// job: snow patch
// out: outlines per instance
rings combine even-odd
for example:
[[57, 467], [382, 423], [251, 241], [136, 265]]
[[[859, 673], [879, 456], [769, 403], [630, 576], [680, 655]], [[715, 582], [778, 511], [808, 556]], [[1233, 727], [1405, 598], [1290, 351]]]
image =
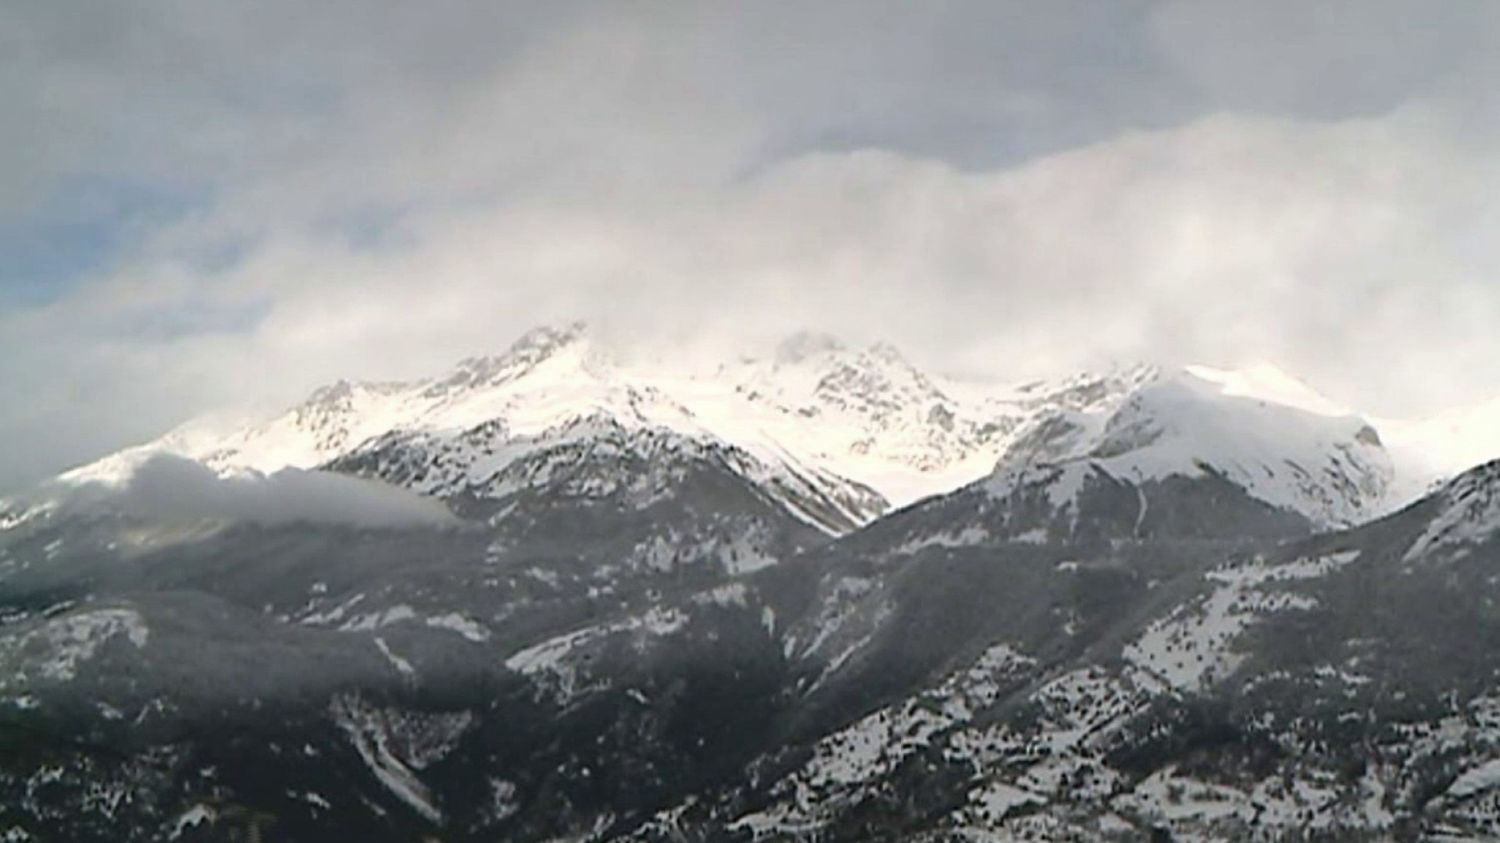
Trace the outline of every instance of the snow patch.
[[205, 822], [212, 823], [217, 819], [217, 813], [211, 806], [199, 803], [186, 810], [174, 820], [168, 832], [168, 840], [174, 840], [180, 838], [184, 832]]
[[428, 617], [425, 622], [428, 627], [446, 629], [457, 633], [468, 640], [478, 643], [487, 642], [491, 637], [488, 629], [465, 615], [458, 613], [449, 613], [442, 615]]
[[379, 611], [367, 613], [352, 619], [340, 626], [340, 631], [370, 631], [417, 618], [417, 613], [411, 606], [399, 604]]
[[108, 642], [119, 637], [137, 649], [144, 648], [149, 640], [149, 628], [138, 611], [126, 608], [104, 608], [73, 613], [48, 620], [39, 627], [23, 634], [0, 639], [0, 657], [9, 657], [18, 667], [17, 676], [10, 680], [0, 675], [0, 691], [16, 680], [24, 682], [31, 669], [37, 677], [57, 682], [70, 681], [76, 677], [79, 666], [95, 657]]
[[376, 636], [373, 641], [384, 657], [396, 668], [398, 672], [407, 677], [415, 677], [416, 672], [410, 662], [394, 653], [382, 637]]
[[1153, 622], [1139, 638], [1126, 646], [1123, 654], [1126, 661], [1182, 691], [1199, 692], [1231, 675], [1239, 666], [1243, 657], [1232, 646], [1244, 630], [1264, 616], [1275, 612], [1312, 609], [1317, 603], [1308, 596], [1280, 590], [1265, 590], [1268, 586], [1325, 576], [1357, 559], [1358, 551], [1346, 551], [1315, 558], [1299, 559], [1276, 567], [1259, 560], [1247, 564], [1221, 568], [1204, 575], [1215, 588], [1204, 597], [1179, 607], [1169, 617]]
[[1500, 760], [1493, 760], [1467, 770], [1456, 779], [1446, 792], [1449, 798], [1462, 799], [1484, 791], [1491, 790], [1500, 785]]
[[679, 610], [656, 607], [642, 615], [632, 616], [609, 623], [584, 627], [525, 648], [511, 655], [504, 663], [507, 668], [530, 678], [547, 694], [559, 703], [565, 703], [588, 691], [603, 687], [587, 685], [582, 667], [573, 663], [573, 655], [587, 646], [617, 634], [630, 633], [638, 636], [635, 645], [638, 649], [646, 647], [649, 638], [671, 635], [685, 627], [689, 618]]
[[356, 695], [342, 695], [332, 700], [329, 713], [371, 771], [384, 787], [418, 813], [435, 824], [440, 824], [444, 818], [430, 791], [416, 773], [448, 755], [474, 723], [474, 716], [467, 711], [439, 714], [416, 713], [370, 705]]

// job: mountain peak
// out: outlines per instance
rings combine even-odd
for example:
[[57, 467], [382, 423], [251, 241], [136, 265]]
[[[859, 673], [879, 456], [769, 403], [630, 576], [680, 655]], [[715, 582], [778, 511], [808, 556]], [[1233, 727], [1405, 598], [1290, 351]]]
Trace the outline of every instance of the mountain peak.
[[1191, 366], [1183, 369], [1143, 370], [1120, 383], [1118, 390], [1102, 390], [1093, 402], [1045, 413], [1011, 445], [997, 466], [992, 488], [1006, 490], [1017, 465], [1087, 463], [1134, 482], [1216, 475], [1241, 487], [1247, 494], [1273, 506], [1298, 513], [1321, 525], [1345, 525], [1373, 515], [1386, 505], [1395, 469], [1371, 426], [1356, 416], [1318, 412], [1317, 395], [1296, 382], [1264, 371], [1252, 375]]
[[[436, 377], [406, 382], [335, 382], [283, 414], [200, 435], [171, 434], [130, 452], [166, 451], [201, 458], [216, 468], [314, 467], [390, 431], [427, 431], [444, 436], [495, 420], [516, 436], [538, 433], [579, 416], [606, 410], [633, 427], [656, 426], [741, 447], [760, 459], [867, 485], [898, 505], [967, 485], [1007, 466], [1089, 462], [1132, 481], [1220, 473], [1269, 503], [1286, 504], [1324, 524], [1341, 524], [1410, 499], [1399, 494], [1425, 485], [1404, 481], [1375, 430], [1272, 365], [1238, 370], [1137, 365], [1016, 386], [961, 381], [925, 374], [888, 343], [853, 346], [825, 333], [802, 331], [784, 338], [770, 357], [748, 358], [706, 374], [674, 372], [667, 363], [617, 360], [585, 323], [572, 322], [530, 329], [498, 355], [469, 358]], [[76, 477], [120, 472], [130, 460], [106, 458]]]
[[1352, 414], [1349, 410], [1325, 397], [1304, 382], [1269, 362], [1263, 362], [1237, 369], [1222, 369], [1200, 365], [1185, 365], [1184, 371], [1196, 378], [1216, 384], [1224, 395], [1251, 398], [1292, 407], [1320, 415], [1331, 416], [1347, 416]]
[[505, 353], [508, 357], [548, 356], [558, 350], [587, 340], [590, 335], [588, 324], [580, 319], [561, 325], [544, 325], [529, 330], [516, 339]]
[[319, 387], [312, 392], [304, 403], [308, 405], [319, 405], [335, 403], [346, 400], [353, 394], [354, 384], [347, 379], [341, 378], [333, 383]]
[[569, 351], [578, 351], [581, 358], [590, 359], [597, 354], [590, 349], [590, 334], [587, 324], [580, 320], [557, 326], [541, 326], [527, 331], [519, 337], [501, 355], [471, 357], [460, 361], [451, 373], [433, 383], [430, 391], [437, 393], [448, 392], [458, 389], [497, 384], [514, 379], [540, 365]]

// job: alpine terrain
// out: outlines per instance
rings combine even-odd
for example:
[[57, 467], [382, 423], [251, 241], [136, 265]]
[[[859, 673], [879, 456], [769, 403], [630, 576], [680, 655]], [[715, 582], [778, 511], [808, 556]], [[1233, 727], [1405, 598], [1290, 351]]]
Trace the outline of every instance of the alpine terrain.
[[527, 841], [1488, 840], [1500, 830], [1500, 509], [1500, 440], [1482, 407], [1420, 422], [1363, 418], [1276, 369], [1136, 366], [1029, 383], [965, 381], [923, 371], [887, 344], [858, 348], [819, 334], [796, 334], [765, 353], [700, 367], [629, 358], [579, 324], [533, 330], [508, 348], [423, 380], [329, 384], [282, 414], [231, 424], [196, 421], [0, 503], [0, 841]]

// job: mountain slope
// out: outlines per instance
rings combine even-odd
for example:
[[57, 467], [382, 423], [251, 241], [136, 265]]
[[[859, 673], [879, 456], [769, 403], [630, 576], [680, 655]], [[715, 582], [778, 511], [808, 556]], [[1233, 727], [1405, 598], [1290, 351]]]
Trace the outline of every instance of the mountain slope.
[[[376, 447], [402, 451], [408, 463], [421, 452], [436, 462], [415, 482], [416, 465], [398, 473], [429, 495], [476, 488], [512, 459], [588, 429], [587, 419], [605, 420], [650, 439], [666, 433], [734, 454], [748, 476], [795, 499], [821, 501], [812, 511], [791, 510], [834, 535], [867, 523], [891, 506], [904, 506], [992, 475], [992, 487], [1001, 491], [1040, 466], [1080, 466], [1063, 472], [1075, 484], [1096, 473], [1128, 484], [1217, 475], [1262, 502], [1326, 526], [1348, 525], [1409, 503], [1443, 474], [1463, 468], [1432, 425], [1382, 421], [1375, 427], [1269, 365], [1233, 371], [1194, 366], [1178, 369], [1140, 366], [1014, 386], [957, 381], [923, 372], [886, 344], [854, 349], [822, 334], [793, 334], [770, 353], [708, 368], [667, 360], [622, 359], [580, 325], [532, 330], [501, 355], [470, 358], [443, 375], [411, 382], [338, 383], [318, 390], [304, 402], [272, 420], [238, 425], [189, 424], [151, 443], [112, 456], [64, 475], [71, 482], [121, 482], [142, 459], [160, 451], [184, 455], [222, 471], [321, 466]], [[1466, 438], [1464, 454], [1484, 454], [1477, 434]], [[1390, 430], [1400, 443], [1393, 457], [1378, 431]]]
[[[214, 436], [179, 435], [73, 474], [75, 499], [0, 513], [0, 830], [8, 839], [209, 840], [274, 828], [274, 839], [325, 840], [333, 830], [367, 840], [996, 839], [1372, 839], [1500, 832], [1496, 593], [1500, 476], [1494, 464], [1466, 474], [1397, 514], [1345, 528], [1390, 504], [1391, 464], [1369, 427], [1277, 373], [1141, 368], [991, 390], [923, 375], [890, 348], [850, 349], [825, 338], [797, 336], [770, 358], [683, 376], [615, 363], [577, 328], [531, 334], [506, 353], [410, 384], [336, 384], [279, 418]], [[385, 527], [126, 506], [152, 453], [177, 450], [245, 484], [284, 464], [321, 466], [344, 484], [390, 483], [443, 502], [445, 518]], [[885, 500], [865, 478], [939, 492], [877, 517]]]
[[513, 461], [595, 438], [594, 448], [630, 451], [645, 459], [664, 444], [725, 455], [726, 464], [759, 484], [794, 513], [829, 533], [841, 532], [868, 521], [888, 506], [879, 493], [837, 474], [804, 465], [789, 453], [764, 448], [755, 454], [733, 444], [700, 423], [688, 407], [624, 371], [590, 341], [582, 325], [560, 329], [537, 329], [522, 337], [502, 356], [466, 359], [448, 374], [426, 380], [401, 383], [340, 383], [317, 390], [309, 399], [276, 418], [219, 435], [182, 431], [65, 474], [67, 482], [121, 484], [138, 463], [161, 451], [188, 456], [221, 471], [252, 470], [266, 473], [283, 467], [360, 466], [372, 475], [438, 497], [476, 493], [487, 484], [493, 485]]
[[[1386, 505], [1394, 471], [1375, 429], [1355, 416], [1330, 416], [1237, 393], [1227, 381], [1212, 379], [1201, 369], [1175, 372], [1153, 372], [1113, 405], [1096, 412], [1056, 412], [1037, 423], [1007, 450], [987, 486], [993, 495], [1006, 495], [1034, 469], [1054, 466], [1064, 469], [1059, 483], [1077, 483], [1092, 472], [1138, 484], [1174, 477], [1197, 478], [1213, 476], [1239, 487], [1251, 497], [1277, 509], [1295, 513], [1322, 525], [1347, 525], [1372, 516]], [[1059, 502], [1067, 500], [1069, 491], [1053, 485]]]
[[854, 536], [816, 552], [820, 563], [766, 572], [771, 580], [802, 572], [817, 580], [810, 599], [774, 601], [802, 704], [784, 743], [747, 766], [743, 781], [663, 813], [630, 839], [654, 841], [738, 831], [760, 840], [818, 840], [1490, 839], [1500, 831], [1500, 678], [1491, 655], [1500, 640], [1495, 571], [1500, 558], [1500, 462], [1471, 471], [1417, 505], [1370, 524], [1286, 544], [1228, 549], [1157, 540], [1091, 547], [986, 541], [903, 549]]
[[[921, 371], [886, 343], [856, 349], [825, 335], [802, 333], [787, 338], [768, 354], [708, 367], [663, 358], [624, 360], [580, 324], [532, 330], [501, 355], [469, 358], [439, 376], [410, 382], [341, 382], [322, 388], [281, 416], [251, 423], [202, 420], [64, 475], [67, 482], [123, 482], [133, 466], [158, 451], [184, 455], [222, 471], [320, 467], [380, 440], [445, 455], [463, 465], [463, 476], [425, 481], [429, 491], [471, 485], [500, 470], [499, 461], [542, 446], [583, 419], [606, 418], [628, 429], [669, 433], [739, 453], [750, 475], [826, 501], [832, 512], [811, 516], [822, 529], [835, 534], [868, 522], [883, 511], [1029, 466], [1085, 462], [1125, 483], [1216, 473], [1273, 507], [1294, 512], [1321, 525], [1346, 525], [1397, 508], [1427, 492], [1440, 480], [1500, 452], [1489, 404], [1420, 421], [1380, 420], [1373, 426], [1269, 364], [1242, 369], [1136, 367], [1017, 385], [958, 381]], [[479, 439], [486, 453], [468, 455]]]
[[1054, 407], [1091, 407], [1122, 387], [1113, 379], [1087, 376], [1014, 390], [954, 382], [921, 373], [888, 345], [853, 350], [826, 336], [793, 335], [765, 359], [744, 359], [703, 372], [666, 364], [622, 364], [580, 325], [532, 330], [500, 356], [470, 358], [442, 376], [411, 382], [339, 383], [315, 391], [306, 401], [270, 420], [235, 426], [192, 423], [159, 439], [67, 473], [64, 482], [122, 484], [142, 461], [162, 451], [198, 460], [220, 472], [381, 464], [375, 475], [433, 496], [475, 492], [503, 472], [508, 461], [604, 431], [615, 445], [671, 439], [722, 453], [745, 475], [785, 500], [790, 510], [830, 533], [844, 532], [877, 517], [893, 501], [901, 505], [984, 475], [1017, 431], [1039, 413]]

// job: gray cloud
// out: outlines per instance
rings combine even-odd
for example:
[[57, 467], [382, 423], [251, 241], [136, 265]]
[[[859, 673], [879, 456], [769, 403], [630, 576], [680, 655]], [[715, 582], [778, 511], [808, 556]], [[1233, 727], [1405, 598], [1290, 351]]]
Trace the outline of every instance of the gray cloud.
[[218, 519], [268, 524], [303, 522], [340, 524], [364, 527], [427, 527], [455, 525], [458, 521], [438, 502], [383, 483], [315, 470], [284, 469], [268, 475], [248, 474], [223, 477], [191, 459], [165, 454], [152, 456], [136, 468], [122, 488], [115, 490], [92, 486], [67, 491], [67, 500], [78, 505], [96, 505], [101, 502], [133, 516], [155, 519]]
[[1458, 0], [1425, 6], [1399, 0], [1328, 0], [1312, 4], [1288, 0], [1237, 3], [1230, 0], [1169, 0], [1151, 9], [1148, 28], [1163, 57], [1209, 100], [1226, 109], [1243, 109], [1314, 118], [1379, 115], [1413, 97], [1429, 97], [1439, 92], [1460, 95], [1452, 104], [1475, 106], [1489, 86], [1485, 70], [1495, 68], [1495, 38], [1500, 29], [1500, 8], [1484, 0]]
[[11, 3], [0, 14], [0, 227], [48, 216], [83, 177], [142, 184], [177, 198], [167, 221], [152, 207], [119, 222], [123, 247], [43, 303], [0, 309], [0, 381], [15, 398], [0, 409], [0, 488], [17, 486], [223, 403], [283, 402], [330, 378], [422, 375], [467, 354], [498, 348], [533, 323], [584, 316], [621, 335], [737, 345], [809, 324], [860, 339], [890, 338], [933, 367], [1023, 377], [1119, 358], [1189, 359], [1228, 365], [1272, 359], [1346, 402], [1384, 414], [1415, 413], [1489, 396], [1500, 382], [1490, 324], [1500, 309], [1500, 249], [1493, 242], [1500, 157], [1492, 89], [1500, 30], [1492, 4], [1175, 2], [706, 4], [298, 3], [148, 3], [81, 14], [73, 3]]

